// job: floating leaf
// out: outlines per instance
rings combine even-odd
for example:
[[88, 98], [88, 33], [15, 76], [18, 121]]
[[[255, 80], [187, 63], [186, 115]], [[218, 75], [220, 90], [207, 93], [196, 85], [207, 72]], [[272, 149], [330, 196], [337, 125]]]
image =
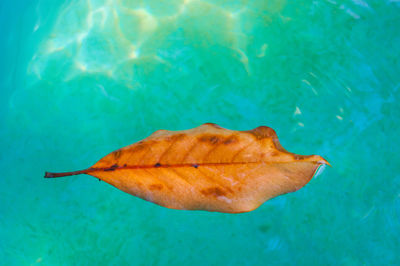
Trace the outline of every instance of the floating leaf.
[[306, 156], [294, 154], [286, 151], [280, 144], [274, 130], [266, 126], [262, 126], [249, 131], [235, 131], [222, 128], [214, 124], [207, 123], [196, 128], [180, 131], [159, 130], [143, 140], [113, 152], [104, 157], [91, 167], [85, 170], [63, 173], [50, 173], [46, 172], [45, 177], [49, 178], [80, 174], [87, 174], [98, 178], [128, 193], [146, 200], [168, 208], [190, 210], [202, 210], [232, 213], [246, 212], [256, 209], [267, 200], [280, 195], [298, 190], [310, 181], [320, 165], [329, 163], [320, 156], [314, 155]]

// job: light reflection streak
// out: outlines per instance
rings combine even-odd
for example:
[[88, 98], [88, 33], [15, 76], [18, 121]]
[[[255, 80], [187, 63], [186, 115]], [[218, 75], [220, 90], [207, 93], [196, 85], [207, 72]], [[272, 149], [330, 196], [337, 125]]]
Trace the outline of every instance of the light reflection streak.
[[[150, 39], [153, 43], [158, 33], [162, 38], [167, 34], [159, 34], [160, 28], [166, 26], [167, 30], [175, 30], [173, 25], [179, 22], [181, 16], [193, 16], [193, 12], [197, 12], [199, 6], [203, 10], [211, 10], [215, 11], [224, 31], [223, 45], [238, 53], [238, 59], [243, 66], [247, 74], [251, 75], [251, 59], [247, 50], [248, 35], [243, 31], [242, 15], [254, 14], [254, 10], [250, 10], [246, 7], [235, 10], [226, 9], [214, 3], [202, 0], [184, 0], [176, 7], [176, 11], [172, 15], [156, 16], [152, 13], [151, 8], [141, 5], [129, 7], [130, 2], [118, 0], [97, 1], [93, 0], [81, 1], [76, 0], [68, 3], [61, 10], [52, 33], [38, 51], [38, 57], [33, 58], [28, 70], [38, 78], [42, 77], [42, 73], [46, 68], [46, 62], [57, 52], [64, 51], [75, 68], [64, 74], [70, 79], [82, 72], [89, 73], [99, 73], [116, 78], [114, 71], [122, 64], [130, 60], [137, 60], [144, 56], [151, 58], [161, 63], [171, 65], [170, 61], [174, 57], [159, 57], [162, 52], [157, 51], [157, 48], [148, 49], [147, 44]], [[265, 57], [268, 43], [263, 43], [256, 57]], [[35, 32], [40, 26], [39, 21], [34, 27]], [[104, 53], [108, 58], [101, 58]], [[126, 24], [133, 21], [132, 25]], [[155, 54], [150, 54], [155, 50]]]

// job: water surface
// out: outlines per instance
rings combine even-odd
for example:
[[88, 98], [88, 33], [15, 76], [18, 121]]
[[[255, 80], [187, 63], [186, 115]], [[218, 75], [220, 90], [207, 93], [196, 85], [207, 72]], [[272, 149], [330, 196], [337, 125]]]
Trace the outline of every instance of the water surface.
[[[0, 73], [0, 149], [0, 260], [6, 265], [317, 265], [393, 265], [398, 263], [395, 250], [399, 245], [400, 229], [400, 158], [399, 154], [400, 46], [400, 6], [398, 1], [329, 0], [299, 1], [267, 0], [246, 1], [196, 0], [107, 0], [38, 1], [6, 0], [0, 3], [1, 52]], [[230, 129], [247, 130], [264, 124], [276, 130], [283, 146], [291, 152], [323, 155], [332, 165], [298, 192], [272, 199], [253, 212], [236, 215], [215, 213], [169, 210], [135, 198], [89, 176], [49, 180], [43, 178], [44, 171], [66, 171], [86, 168], [111, 151], [139, 140], [159, 129], [180, 130], [194, 127], [206, 122], [213, 122]]]

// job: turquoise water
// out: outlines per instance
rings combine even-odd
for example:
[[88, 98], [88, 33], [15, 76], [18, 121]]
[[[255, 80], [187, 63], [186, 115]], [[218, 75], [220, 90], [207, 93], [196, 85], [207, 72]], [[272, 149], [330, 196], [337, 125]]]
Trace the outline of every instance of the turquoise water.
[[[400, 263], [397, 254], [400, 235], [400, 138], [399, 134], [400, 100], [400, 1], [344, 0], [285, 1], [281, 0], [233, 1], [211, 0], [173, 0], [169, 1], [111, 0], [32, 1], [5, 0], [0, 2], [1, 57], [0, 64], [0, 149], [0, 262], [5, 265], [394, 265]], [[170, 210], [128, 195], [105, 183], [85, 175], [49, 180], [43, 178], [44, 171], [70, 171], [89, 167], [109, 152], [142, 139], [157, 129], [181, 130], [197, 126], [205, 122], [213, 122], [230, 129], [245, 130], [264, 125], [274, 128], [285, 148], [298, 154], [321, 154], [332, 164], [300, 191], [272, 199], [253, 212], [235, 215], [217, 213]]]

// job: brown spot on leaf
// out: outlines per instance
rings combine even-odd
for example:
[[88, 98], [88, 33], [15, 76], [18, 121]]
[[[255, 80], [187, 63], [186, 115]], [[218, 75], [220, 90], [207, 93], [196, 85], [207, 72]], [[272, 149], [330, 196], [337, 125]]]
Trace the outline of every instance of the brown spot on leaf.
[[293, 154], [293, 157], [295, 160], [299, 160], [303, 159], [304, 156], [296, 154]]
[[150, 186], [149, 184], [149, 189], [152, 190], [159, 190], [163, 189], [163, 185], [161, 184], [151, 184]]
[[212, 135], [204, 135], [199, 138], [199, 141], [203, 142], [207, 142], [213, 144], [213, 145], [217, 144], [222, 141], [221, 140], [218, 136]]
[[117, 167], [118, 169], [118, 165], [116, 164], [115, 164], [110, 167], [103, 170], [105, 171], [114, 171]]
[[214, 196], [219, 197], [217, 196], [222, 196], [226, 195], [226, 192], [220, 188], [218, 187], [212, 187], [210, 188], [204, 189], [200, 191], [203, 195], [208, 196]]
[[115, 160], [118, 160], [120, 157], [122, 153], [121, 150], [116, 150], [118, 151], [114, 151], [113, 154]]
[[238, 141], [237, 137], [232, 135], [233, 136], [231, 136], [224, 140], [223, 144], [228, 145], [228, 144], [237, 143]]
[[131, 153], [135, 153], [143, 150], [147, 148], [149, 146], [145, 144], [138, 143], [137, 145], [134, 145], [130, 151]]
[[187, 135], [185, 134], [177, 134], [175, 135], [167, 136], [166, 139], [166, 141], [175, 142], [173, 141], [178, 141], [178, 140], [183, 138]]
[[261, 126], [251, 130], [247, 131], [243, 131], [251, 134], [259, 140], [262, 139], [267, 138], [271, 138], [273, 139], [278, 137], [273, 129], [266, 126]]

